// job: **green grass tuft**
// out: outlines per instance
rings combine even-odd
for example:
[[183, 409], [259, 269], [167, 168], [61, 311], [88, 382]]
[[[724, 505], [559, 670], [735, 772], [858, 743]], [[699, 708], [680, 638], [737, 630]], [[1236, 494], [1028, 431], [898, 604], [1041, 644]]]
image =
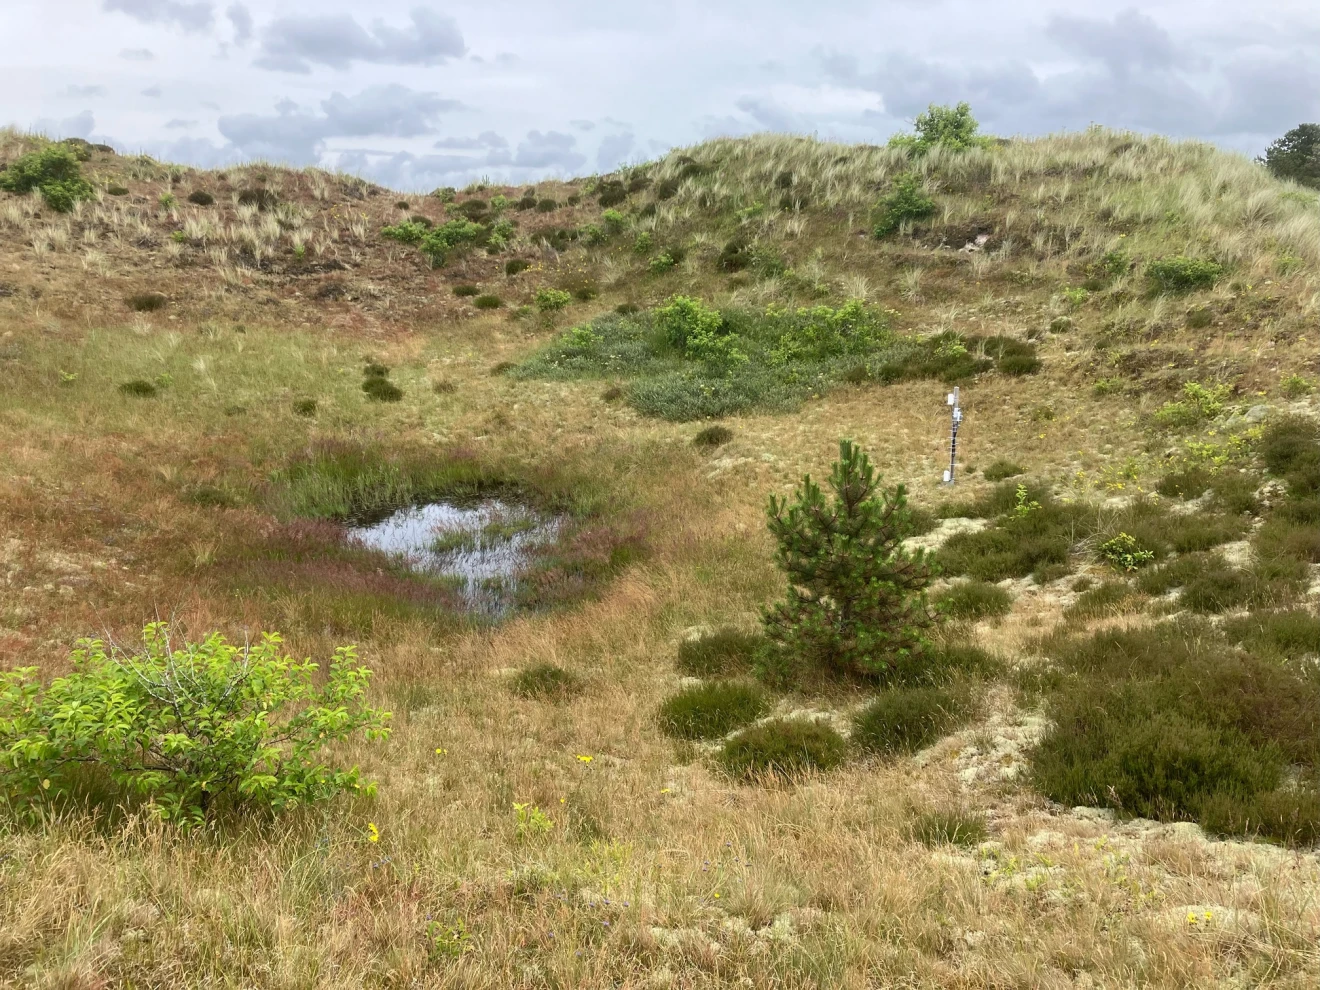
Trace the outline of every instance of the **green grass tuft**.
[[657, 718], [661, 728], [667, 734], [678, 738], [693, 739], [718, 738], [751, 723], [765, 714], [770, 706], [764, 690], [757, 684], [731, 681], [717, 681], [687, 688], [668, 699], [661, 705]]
[[746, 780], [764, 776], [775, 776], [792, 779], [817, 771], [827, 771], [843, 764], [847, 757], [847, 743], [834, 729], [822, 723], [800, 718], [772, 720], [745, 730], [726, 742], [716, 757], [718, 764], [732, 776]]

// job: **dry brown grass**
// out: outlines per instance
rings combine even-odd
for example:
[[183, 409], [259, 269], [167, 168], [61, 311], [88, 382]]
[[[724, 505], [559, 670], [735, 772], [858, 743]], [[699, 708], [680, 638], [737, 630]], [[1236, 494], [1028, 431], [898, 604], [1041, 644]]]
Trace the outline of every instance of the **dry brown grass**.
[[[208, 509], [185, 498], [200, 483], [263, 486], [271, 472], [314, 441], [339, 437], [389, 449], [469, 447], [485, 456], [573, 465], [609, 480], [649, 522], [650, 554], [582, 606], [485, 629], [441, 629], [425, 619], [377, 615], [359, 635], [380, 702], [397, 713], [389, 743], [345, 752], [380, 783], [378, 798], [187, 838], [143, 819], [95, 823], [78, 817], [0, 831], [0, 986], [157, 986], [1099, 987], [1313, 986], [1320, 977], [1316, 855], [1205, 839], [1190, 827], [1108, 822], [1047, 805], [1021, 781], [1021, 747], [1036, 725], [1011, 691], [1000, 691], [980, 722], [914, 759], [860, 764], [796, 787], [735, 786], [659, 733], [652, 715], [678, 682], [672, 659], [682, 631], [695, 625], [750, 624], [779, 586], [762, 517], [767, 496], [827, 470], [838, 436], [858, 439], [889, 479], [907, 481], [919, 505], [939, 502], [947, 415], [937, 383], [842, 389], [789, 416], [741, 416], [730, 444], [707, 456], [690, 444], [694, 426], [653, 422], [601, 397], [598, 383], [520, 382], [488, 372], [530, 354], [556, 327], [464, 313], [448, 282], [503, 283], [502, 259], [472, 256], [439, 273], [373, 239], [379, 223], [397, 219], [394, 194], [346, 198], [344, 177], [259, 166], [183, 177], [217, 192], [214, 208], [159, 208], [169, 172], [147, 161], [96, 157], [87, 168], [131, 186], [128, 202], [89, 203], [38, 256], [31, 238], [52, 225], [25, 198], [0, 205], [0, 348], [0, 662], [61, 669], [73, 638], [107, 628], [121, 636], [159, 612], [204, 629], [282, 628], [295, 652], [323, 656], [345, 637], [316, 619], [314, 595], [236, 593], [226, 568], [275, 522], [261, 504]], [[982, 263], [917, 245], [879, 247], [839, 235], [863, 225], [875, 178], [905, 164], [889, 151], [858, 152], [866, 167], [835, 164], [835, 148], [788, 141], [715, 144], [708, 155], [741, 164], [711, 180], [721, 195], [748, 196], [755, 177], [791, 169], [816, 176], [821, 207], [761, 228], [810, 276], [899, 309], [905, 327], [1022, 334], [1054, 318], [1072, 244], [1092, 236], [1083, 221], [1042, 241], [1044, 284], [1007, 278], [1029, 262], [1005, 256]], [[964, 459], [983, 466], [1001, 456], [1090, 495], [1148, 486], [1162, 462], [1140, 428], [1166, 396], [1140, 378], [1126, 397], [1094, 397], [1088, 383], [1116, 354], [1095, 335], [1112, 312], [1097, 302], [1080, 312], [1081, 331], [1044, 340], [1045, 374], [1024, 380], [988, 377], [965, 390]], [[938, 163], [1013, 193], [1021, 245], [1033, 243], [1034, 210], [1094, 209], [1094, 190], [1076, 172], [1096, 157], [1153, 189], [1112, 205], [1133, 218], [1212, 167], [1249, 200], [1256, 186], [1207, 151], [1153, 142], [1112, 155], [1112, 145], [1080, 138], [1028, 143], [1005, 155]], [[1307, 292], [1307, 274], [1215, 292], [1221, 323], [1193, 333], [1139, 302], [1143, 338], [1122, 345], [1195, 374], [1231, 365], [1245, 392], [1274, 386], [1280, 370], [1306, 367], [1307, 344], [1283, 333]], [[709, 264], [642, 282], [629, 252], [608, 250], [596, 260], [548, 254], [515, 281], [519, 293], [614, 264], [601, 299], [572, 308], [574, 320], [678, 291], [783, 293], [711, 274]], [[981, 849], [929, 848], [907, 838], [913, 812], [952, 804], [986, 811], [993, 842]], [[1012, 615], [976, 633], [1009, 657], [1058, 619], [1060, 601], [1025, 594]], [[583, 676], [587, 690], [563, 705], [517, 697], [507, 689], [510, 670], [551, 662]], [[299, 212], [277, 232], [269, 214], [241, 215], [230, 195], [263, 175]], [[390, 365], [404, 402], [368, 405], [356, 387], [364, 358]], [[547, 837], [518, 838], [512, 802], [535, 802], [556, 822]], [[697, 185], [689, 181], [655, 222], [698, 225]], [[120, 397], [119, 381], [171, 376], [157, 400]], [[1252, 223], [1306, 225], [1270, 191]], [[129, 316], [123, 298], [154, 289], [170, 295], [166, 310]], [[300, 233], [310, 262], [343, 261], [347, 271], [301, 272], [289, 259]], [[898, 258], [924, 267], [915, 299], [901, 298]], [[290, 411], [300, 396], [318, 398], [315, 421]], [[187, 236], [177, 258], [163, 250], [175, 226]], [[787, 697], [782, 710], [821, 706], [821, 699]], [[1243, 232], [1248, 259], [1268, 235]], [[331, 279], [345, 287], [335, 298], [315, 298]], [[1240, 227], [1242, 211], [1203, 222]]]

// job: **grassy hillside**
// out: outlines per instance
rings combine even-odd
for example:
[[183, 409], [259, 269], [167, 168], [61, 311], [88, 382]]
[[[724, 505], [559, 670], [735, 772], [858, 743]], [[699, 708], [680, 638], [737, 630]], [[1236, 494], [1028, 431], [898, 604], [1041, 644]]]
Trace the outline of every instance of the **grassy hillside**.
[[[1320, 197], [1210, 146], [1094, 130], [960, 151], [838, 145], [779, 135], [709, 142], [607, 177], [415, 195], [388, 191], [353, 177], [256, 163], [211, 173], [74, 144], [91, 196], [57, 213], [39, 191], [0, 197], [0, 667], [67, 672], [72, 643], [89, 634], [130, 642], [153, 617], [236, 640], [279, 629], [293, 654], [323, 660], [349, 642], [375, 671], [370, 698], [395, 716], [388, 741], [342, 745], [333, 755], [378, 783], [376, 792], [272, 817], [234, 814], [185, 834], [129, 794], [91, 788], [0, 823], [0, 986], [542, 986], [1305, 987], [1320, 980], [1316, 657], [1320, 652], [1315, 320], [1320, 299]], [[889, 683], [753, 675], [762, 610], [784, 592], [765, 524], [766, 499], [828, 472], [842, 436], [863, 445], [889, 482], [905, 482], [942, 574], [933, 591], [946, 615], [920, 677]], [[560, 537], [520, 584], [517, 613], [497, 623], [463, 614], [448, 589], [344, 541], [344, 526], [403, 504], [486, 494], [527, 503], [564, 520]], [[740, 777], [788, 717], [823, 765], [789, 779]], [[944, 489], [949, 382], [962, 386], [959, 484]], [[4, 131], [0, 164], [49, 145]]]

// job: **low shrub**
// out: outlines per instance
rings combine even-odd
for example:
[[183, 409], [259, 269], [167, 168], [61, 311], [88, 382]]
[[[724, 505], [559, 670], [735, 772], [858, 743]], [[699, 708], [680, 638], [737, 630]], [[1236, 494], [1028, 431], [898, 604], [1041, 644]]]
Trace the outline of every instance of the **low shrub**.
[[372, 793], [375, 786], [363, 782], [358, 769], [326, 765], [327, 745], [356, 736], [379, 740], [387, 734], [389, 714], [364, 704], [371, 671], [359, 665], [353, 647], [337, 649], [324, 679], [318, 677], [318, 664], [282, 655], [282, 637], [272, 633], [240, 648], [214, 632], [200, 642], [175, 644], [163, 622], [145, 627], [143, 648], [130, 656], [97, 640], [81, 640], [71, 657], [73, 672], [43, 686], [34, 667], [0, 674], [0, 751], [21, 755], [0, 778], [6, 801], [37, 816], [54, 799], [75, 796], [79, 769], [90, 767], [123, 791], [142, 795], [161, 818], [188, 826], [201, 824], [221, 809], [249, 806], [275, 813], [322, 801], [341, 793]]
[[367, 376], [361, 387], [370, 400], [381, 402], [400, 402], [404, 396], [402, 389], [384, 376]]
[[998, 482], [1025, 474], [1025, 469], [1014, 462], [999, 458], [984, 469], [983, 476], [988, 482]]
[[119, 391], [126, 395], [139, 398], [149, 398], [158, 395], [158, 386], [150, 381], [139, 379], [122, 382], [118, 387]]
[[614, 310], [616, 314], [627, 316], [640, 312], [641, 307], [635, 303], [629, 302], [625, 302], [616, 306]]
[[552, 312], [561, 310], [568, 306], [573, 299], [569, 292], [553, 288], [543, 288], [537, 292], [534, 298], [534, 304], [540, 312]]
[[23, 155], [11, 162], [0, 174], [0, 189], [19, 194], [38, 190], [47, 206], [57, 212], [70, 212], [78, 201], [94, 198], [95, 190], [81, 175], [80, 159], [73, 149], [65, 145], [53, 144], [45, 148]]
[[307, 398], [298, 400], [293, 403], [293, 410], [295, 414], [304, 417], [312, 417], [316, 414], [318, 405], [316, 399]]
[[120, 185], [111, 185], [106, 188], [106, 193], [109, 195], [119, 197], [129, 195], [130, 191], [128, 188]]
[[827, 771], [843, 764], [847, 756], [847, 743], [838, 732], [826, 724], [805, 719], [793, 718], [772, 720], [745, 730], [726, 742], [716, 757], [718, 763], [732, 776], [744, 779], [754, 779], [761, 776], [796, 777], [817, 771]]
[[1223, 266], [1212, 260], [1180, 256], [1154, 260], [1147, 264], [1145, 275], [1153, 291], [1168, 293], [1183, 293], [1198, 289], [1210, 289], [1223, 274]]
[[1286, 416], [1273, 419], [1266, 426], [1257, 447], [1257, 451], [1269, 472], [1279, 477], [1288, 478], [1293, 475], [1303, 476], [1313, 471], [1320, 462], [1320, 425], [1314, 420], [1299, 416]]
[[925, 219], [933, 215], [936, 209], [935, 201], [924, 192], [922, 180], [915, 174], [905, 174], [895, 180], [892, 191], [877, 204], [878, 218], [873, 229], [874, 236], [878, 239], [887, 237], [899, 230], [903, 224]]
[[569, 671], [549, 663], [542, 663], [520, 670], [511, 681], [511, 690], [520, 697], [556, 700], [565, 700], [579, 694], [583, 687], [581, 678]]
[[130, 309], [137, 312], [153, 312], [164, 308], [167, 303], [167, 299], [163, 294], [155, 292], [149, 292], [131, 295], [125, 299]]
[[988, 835], [984, 813], [963, 809], [938, 809], [917, 814], [909, 824], [909, 833], [913, 840], [928, 846], [952, 845], [973, 847], [985, 841]]
[[546, 213], [552, 212], [558, 209], [560, 204], [555, 200], [551, 198], [544, 198], [537, 201], [536, 206], [537, 212]]
[[733, 730], [749, 724], [764, 715], [770, 707], [764, 691], [756, 684], [736, 682], [712, 682], [687, 688], [667, 700], [661, 705], [657, 720], [665, 733], [675, 737], [689, 739], [702, 739], [723, 737]]
[[1134, 571], [1144, 566], [1154, 559], [1156, 555], [1154, 551], [1143, 547], [1137, 539], [1127, 532], [1121, 532], [1101, 544], [1099, 548], [1099, 556], [1106, 562], [1123, 571]]
[[893, 687], [881, 693], [853, 719], [853, 742], [865, 751], [879, 754], [910, 753], [926, 747], [970, 719], [973, 708], [966, 697], [942, 687], [927, 686], [923, 687]]
[[995, 360], [997, 370], [1014, 377], [1034, 374], [1041, 369], [1043, 363], [1038, 355], [1036, 345], [1030, 342], [1002, 336], [987, 339], [982, 346], [985, 355]]
[[677, 657], [677, 667], [680, 672], [689, 676], [702, 677], [722, 676], [751, 670], [766, 643], [763, 635], [747, 633], [728, 627], [719, 629], [697, 638], [683, 640], [679, 645]]
[[1091, 619], [1107, 616], [1125, 614], [1141, 609], [1143, 599], [1126, 581], [1108, 581], [1093, 587], [1083, 589], [1076, 599], [1064, 612], [1065, 619]]
[[507, 276], [515, 276], [527, 270], [531, 267], [531, 263], [523, 259], [512, 259], [506, 262], [504, 269]]
[[473, 300], [473, 304], [477, 309], [486, 310], [491, 310], [503, 307], [503, 301], [499, 296], [492, 294], [482, 294], [477, 296]]
[[187, 198], [190, 203], [204, 207], [213, 205], [215, 201], [213, 195], [203, 190], [195, 190], [189, 194]]
[[1156, 492], [1165, 497], [1192, 500], [1197, 499], [1210, 489], [1212, 481], [1212, 473], [1203, 467], [1193, 466], [1164, 475], [1156, 485]]
[[477, 286], [469, 284], [461, 284], [453, 287], [452, 292], [455, 296], [464, 298], [477, 296], [481, 294], [481, 289]]
[[1229, 641], [1240, 644], [1252, 654], [1268, 659], [1295, 661], [1308, 657], [1320, 657], [1320, 619], [1303, 609], [1295, 609], [1273, 612], [1258, 612], [1239, 618], [1227, 620], [1222, 628]]
[[[958, 533], [948, 539], [935, 555], [938, 563], [948, 575], [960, 574], [984, 581], [995, 582], [1010, 578], [1024, 577], [1051, 565], [1066, 565], [1080, 534], [1080, 511], [1076, 506], [1060, 505], [1047, 497], [1037, 502], [1023, 485], [1018, 489], [1029, 496], [993, 526], [979, 532]], [[982, 512], [984, 507], [970, 506]]]
[[244, 189], [239, 193], [237, 201], [239, 205], [254, 206], [261, 212], [266, 212], [272, 210], [277, 206], [279, 201], [278, 197], [273, 191], [263, 187]]
[[693, 438], [693, 444], [701, 448], [712, 449], [723, 445], [733, 440], [734, 434], [732, 430], [721, 425], [712, 425], [701, 430]]
[[974, 620], [1008, 614], [1012, 607], [1014, 597], [1005, 589], [987, 582], [973, 579], [956, 583], [935, 597], [933, 603], [938, 611], [952, 619]]

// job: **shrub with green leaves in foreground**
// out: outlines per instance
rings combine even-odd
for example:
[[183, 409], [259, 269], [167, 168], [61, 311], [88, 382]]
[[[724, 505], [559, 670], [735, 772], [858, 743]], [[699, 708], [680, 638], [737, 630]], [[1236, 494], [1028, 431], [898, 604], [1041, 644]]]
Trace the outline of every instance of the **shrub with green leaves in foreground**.
[[769, 710], [769, 702], [762, 687], [753, 683], [728, 681], [706, 683], [687, 688], [667, 700], [661, 705], [657, 719], [663, 731], [668, 735], [689, 739], [717, 738], [758, 719]]
[[921, 178], [914, 174], [905, 174], [896, 179], [891, 192], [881, 199], [877, 205], [878, 217], [872, 234], [879, 240], [896, 232], [905, 224], [928, 218], [936, 212], [936, 202], [925, 193]]
[[47, 206], [58, 212], [69, 212], [77, 201], [94, 198], [94, 188], [81, 175], [81, 166], [78, 158], [68, 146], [52, 145], [43, 149], [21, 156], [0, 173], [0, 189], [16, 193], [26, 193], [35, 189], [40, 191]]
[[98, 640], [82, 640], [72, 655], [73, 672], [44, 686], [35, 667], [0, 674], [0, 787], [11, 808], [36, 812], [55, 798], [76, 798], [80, 772], [102, 773], [113, 785], [144, 798], [162, 818], [188, 825], [203, 822], [221, 807], [251, 806], [277, 812], [325, 800], [341, 792], [372, 792], [373, 785], [362, 782], [358, 769], [332, 766], [327, 746], [358, 735], [377, 740], [387, 735], [388, 714], [364, 704], [370, 670], [358, 664], [353, 647], [338, 648], [323, 682], [317, 683], [318, 664], [283, 656], [281, 636], [269, 633], [249, 647], [232, 645], [216, 632], [197, 643], [174, 643], [163, 622], [146, 626], [143, 649], [129, 655]]
[[398, 242], [415, 246], [429, 259], [433, 267], [441, 267], [454, 249], [480, 241], [489, 232], [480, 224], [462, 217], [455, 217], [438, 226], [429, 227], [421, 223], [409, 220], [396, 225], [381, 228], [381, 236]]
[[933, 621], [924, 593], [933, 573], [921, 550], [909, 551], [901, 545], [914, 531], [904, 486], [882, 488], [867, 455], [849, 440], [841, 440], [829, 482], [833, 497], [828, 502], [820, 486], [807, 475], [791, 501], [771, 496], [767, 522], [777, 544], [774, 558], [788, 580], [787, 597], [764, 613], [767, 635], [788, 658], [815, 668], [867, 677], [883, 677], [929, 644], [925, 633]]
[[677, 295], [650, 313], [635, 312], [631, 306], [569, 330], [518, 369], [521, 377], [560, 380], [585, 378], [632, 379], [625, 392], [631, 405], [643, 413], [674, 421], [716, 418], [753, 409], [789, 411], [843, 381], [854, 367], [895, 347], [889, 313], [857, 302], [792, 310], [772, 307], [762, 312], [735, 309], [717, 310], [696, 298]]
[[1211, 289], [1223, 273], [1223, 266], [1213, 260], [1178, 256], [1151, 261], [1146, 268], [1146, 278], [1153, 290], [1166, 293], [1183, 293], [1198, 289]]
[[717, 762], [732, 776], [748, 779], [767, 776], [791, 778], [818, 771], [827, 771], [843, 764], [847, 757], [847, 742], [832, 727], [820, 722], [799, 718], [787, 718], [768, 721], [743, 731], [726, 742], [717, 755]]
[[929, 745], [967, 721], [972, 710], [967, 697], [943, 687], [927, 686], [923, 687], [897, 687], [886, 690], [854, 717], [852, 741], [866, 751], [883, 754], [914, 752]]

